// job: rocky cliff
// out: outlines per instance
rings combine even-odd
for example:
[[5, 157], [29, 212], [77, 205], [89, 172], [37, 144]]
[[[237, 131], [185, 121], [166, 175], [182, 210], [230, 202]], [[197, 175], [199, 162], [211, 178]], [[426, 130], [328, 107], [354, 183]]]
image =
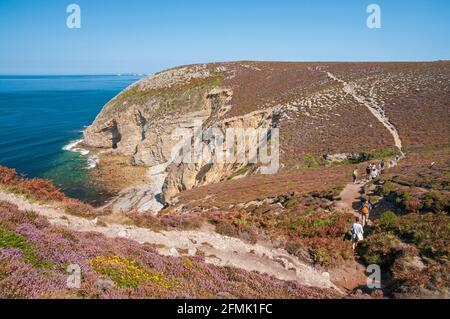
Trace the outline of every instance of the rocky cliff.
[[[84, 133], [84, 142], [91, 147], [112, 151], [128, 157], [133, 165], [148, 166], [151, 185], [132, 194], [139, 196], [139, 192], [161, 194], [159, 201], [170, 202], [177, 193], [202, 185], [210, 184], [259, 172], [261, 167], [248, 160], [240, 161], [236, 153], [225, 164], [203, 160], [192, 163], [175, 163], [173, 151], [180, 141], [172, 137], [175, 131], [194, 130], [202, 122], [202, 133], [213, 128], [223, 133], [229, 128], [279, 129], [280, 159], [281, 169], [308, 167], [334, 154], [375, 153], [397, 148], [446, 143], [449, 135], [450, 62], [422, 63], [303, 63], [235, 62], [185, 66], [172, 69], [153, 75], [134, 84], [110, 101]], [[248, 150], [255, 142], [246, 137], [244, 144]], [[210, 147], [210, 141], [200, 140], [203, 146]], [[414, 120], [417, 126], [406, 125]], [[140, 207], [150, 208], [143, 202]]]

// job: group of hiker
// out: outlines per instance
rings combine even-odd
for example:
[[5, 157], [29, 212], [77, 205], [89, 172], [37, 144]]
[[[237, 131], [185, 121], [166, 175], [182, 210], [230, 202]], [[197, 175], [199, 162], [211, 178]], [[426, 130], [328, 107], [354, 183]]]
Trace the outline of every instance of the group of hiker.
[[[365, 173], [365, 181], [367, 182], [371, 180], [379, 178], [380, 176], [384, 171], [386, 167], [386, 164], [384, 158], [382, 161], [377, 164], [375, 163], [370, 163], [366, 166]], [[357, 184], [361, 182], [360, 176], [359, 175], [358, 168], [355, 168], [353, 172], [353, 180], [354, 184]], [[388, 164], [389, 169], [390, 168], [395, 167], [400, 159], [400, 155], [396, 155], [395, 159], [391, 159]]]
[[[364, 239], [364, 228], [367, 224], [369, 220], [369, 216], [373, 208], [373, 205], [368, 197], [363, 197], [361, 202], [362, 204], [359, 210], [360, 216], [355, 218], [355, 221], [352, 225], [351, 234], [352, 232], [352, 245], [354, 251], [358, 243]], [[365, 181], [368, 182], [379, 177], [384, 171], [386, 167], [384, 158], [380, 163], [369, 163], [366, 168], [366, 172]], [[391, 159], [388, 164], [388, 167], [391, 168], [396, 166], [401, 158], [400, 155], [396, 155], [395, 159]], [[354, 184], [359, 184], [361, 181], [358, 172], [357, 167], [353, 172], [353, 180]], [[434, 164], [432, 162], [430, 169]]]
[[[379, 164], [374, 163], [370, 163], [366, 168], [366, 173], [365, 180], [368, 181], [378, 178], [382, 173], [385, 169], [385, 163], [383, 159]], [[358, 184], [361, 181], [359, 175], [358, 168], [354, 168], [356, 169], [353, 172], [353, 180], [354, 184]]]

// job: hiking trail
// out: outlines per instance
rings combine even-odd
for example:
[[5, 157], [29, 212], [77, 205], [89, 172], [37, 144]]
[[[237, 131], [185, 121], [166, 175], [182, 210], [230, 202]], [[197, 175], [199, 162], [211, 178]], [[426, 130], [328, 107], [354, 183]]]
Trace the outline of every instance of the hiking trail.
[[342, 84], [343, 84], [343, 89], [345, 93], [350, 95], [357, 101], [365, 106], [377, 119], [381, 123], [386, 127], [392, 136], [394, 140], [395, 145], [399, 150], [402, 157], [404, 156], [402, 143], [399, 133], [396, 127], [390, 120], [385, 113], [384, 109], [379, 105], [376, 102], [371, 96], [374, 88], [374, 86], [372, 86], [371, 92], [368, 97], [357, 93], [355, 89], [357, 85], [353, 83], [349, 83], [341, 79], [340, 79], [330, 72], [326, 72], [329, 78]]
[[365, 184], [358, 184], [350, 183], [345, 186], [339, 197], [341, 198], [336, 204], [336, 206], [343, 209], [348, 211], [354, 213], [354, 215], [359, 217], [358, 206], [356, 206], [360, 204], [361, 191], [364, 185]]
[[205, 262], [219, 266], [229, 266], [251, 271], [256, 271], [273, 276], [280, 280], [295, 281], [306, 286], [325, 288], [333, 288], [340, 291], [330, 280], [329, 275], [323, 274], [310, 265], [302, 262], [282, 249], [263, 244], [250, 244], [238, 239], [217, 234], [212, 227], [204, 227], [198, 230], [186, 231], [154, 231], [149, 229], [113, 223], [98, 225], [97, 218], [92, 220], [67, 214], [64, 210], [45, 205], [29, 203], [26, 199], [20, 196], [0, 191], [0, 201], [5, 201], [17, 205], [20, 210], [31, 211], [47, 218], [50, 224], [65, 227], [74, 231], [83, 232], [96, 232], [111, 238], [125, 238], [142, 243], [154, 244], [158, 252], [162, 255], [177, 257], [184, 255], [194, 256], [199, 250], [205, 254]]

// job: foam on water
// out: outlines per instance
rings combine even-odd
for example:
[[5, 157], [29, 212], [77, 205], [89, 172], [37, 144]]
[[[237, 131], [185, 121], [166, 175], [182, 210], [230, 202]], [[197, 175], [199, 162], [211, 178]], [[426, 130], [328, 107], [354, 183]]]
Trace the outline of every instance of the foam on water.
[[98, 156], [93, 154], [89, 155], [90, 151], [83, 148], [79, 146], [83, 141], [84, 140], [80, 139], [71, 142], [63, 147], [63, 150], [78, 153], [86, 157], [87, 166], [85, 167], [88, 169], [94, 169], [97, 165], [99, 160]]

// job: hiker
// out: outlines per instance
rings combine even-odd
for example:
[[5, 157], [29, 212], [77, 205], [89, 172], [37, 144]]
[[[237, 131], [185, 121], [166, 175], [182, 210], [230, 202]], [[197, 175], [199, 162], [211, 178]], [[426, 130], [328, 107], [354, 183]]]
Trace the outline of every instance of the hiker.
[[364, 236], [364, 230], [359, 220], [359, 218], [355, 218], [355, 223], [353, 223], [352, 228], [352, 247], [353, 251], [355, 251], [358, 243], [364, 239], [363, 234]]
[[371, 168], [371, 164], [369, 164], [366, 168], [366, 180], [368, 181], [370, 180]]
[[371, 204], [369, 200], [366, 200], [362, 206], [360, 210], [361, 219], [363, 227], [365, 227], [366, 226], [369, 219], [369, 215], [371, 208]]
[[356, 167], [355, 170], [353, 172], [353, 183], [356, 184], [358, 183], [358, 170]]
[[380, 173], [384, 173], [383, 172], [385, 168], [385, 164], [384, 159], [383, 159], [380, 164], [379, 169], [380, 167]]
[[371, 179], [376, 179], [378, 176], [378, 172], [377, 168], [375, 164], [373, 164], [371, 168], [371, 174], [370, 172]]
[[370, 215], [373, 209], [373, 205], [371, 201], [370, 202], [370, 197], [367, 201], [367, 203], [369, 210], [369, 215]]

